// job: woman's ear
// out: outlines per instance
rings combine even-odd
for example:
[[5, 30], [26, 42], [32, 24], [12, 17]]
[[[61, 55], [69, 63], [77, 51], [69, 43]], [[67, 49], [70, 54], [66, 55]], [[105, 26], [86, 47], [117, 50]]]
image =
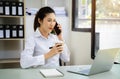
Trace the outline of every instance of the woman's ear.
[[41, 24], [41, 21], [39, 17], [38, 19], [38, 23]]

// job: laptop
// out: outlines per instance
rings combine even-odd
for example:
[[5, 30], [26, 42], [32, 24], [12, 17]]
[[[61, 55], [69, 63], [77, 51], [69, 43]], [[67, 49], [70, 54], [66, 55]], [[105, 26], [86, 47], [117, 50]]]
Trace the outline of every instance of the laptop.
[[120, 48], [113, 48], [109, 49], [105, 49], [99, 50], [98, 51], [94, 60], [92, 64], [89, 68], [85, 68], [77, 67], [75, 69], [71, 69], [73, 68], [66, 70], [69, 72], [70, 72], [83, 75], [87, 75], [87, 76], [100, 73], [108, 71], [111, 69], [113, 64], [114, 64], [114, 60], [116, 56], [117, 52], [119, 52]]

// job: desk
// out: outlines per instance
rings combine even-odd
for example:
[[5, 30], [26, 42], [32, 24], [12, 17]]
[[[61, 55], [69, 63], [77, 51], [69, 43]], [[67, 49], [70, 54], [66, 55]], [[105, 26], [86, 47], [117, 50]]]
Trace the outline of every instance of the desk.
[[116, 64], [114, 65], [113, 65], [112, 69], [110, 71], [94, 75], [90, 76], [87, 76], [75, 74], [67, 72], [67, 69], [71, 68], [75, 68], [77, 66], [64, 66], [58, 67], [59, 70], [64, 73], [64, 77], [59, 77], [49, 78], [45, 78], [40, 74], [39, 69], [39, 68], [24, 69], [19, 68], [9, 69], [0, 69], [0, 79], [120, 79], [120, 64]]

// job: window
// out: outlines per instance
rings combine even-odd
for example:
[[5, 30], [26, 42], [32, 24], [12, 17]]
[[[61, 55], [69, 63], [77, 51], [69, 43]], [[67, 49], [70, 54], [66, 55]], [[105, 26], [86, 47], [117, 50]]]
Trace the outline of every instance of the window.
[[72, 9], [73, 13], [72, 17], [73, 15], [73, 26], [72, 30], [75, 31], [89, 32], [91, 31], [91, 0], [73, 0], [73, 8]]
[[72, 22], [73, 22], [72, 26], [72, 30], [75, 31], [86, 32], [90, 32], [91, 34], [91, 58], [94, 59], [95, 55], [94, 51], [95, 53], [95, 7], [94, 3], [95, 5], [95, 0], [72, 0]]
[[[75, 31], [86, 32], [90, 32], [91, 34], [91, 57], [93, 60], [95, 56], [95, 52], [98, 52], [94, 49], [96, 49], [96, 44], [98, 40], [96, 40], [96, 37], [99, 37], [99, 49], [112, 48], [116, 48], [114, 47], [119, 48], [120, 46], [120, 34], [119, 36], [120, 32], [120, 9], [119, 11], [120, 4], [120, 0], [72, 0], [73, 2], [72, 1], [73, 5], [72, 8], [73, 12], [72, 16], [73, 24], [72, 30]], [[98, 35], [100, 36], [95, 36]]]
[[100, 42], [99, 49], [112, 48], [119, 48], [120, 46], [120, 40], [119, 42], [120, 38], [120, 34], [119, 36], [120, 32], [120, 8], [119, 10], [120, 4], [120, 0], [96, 0], [96, 17], [95, 24], [96, 22], [95, 28], [95, 32], [99, 33], [100, 35]]

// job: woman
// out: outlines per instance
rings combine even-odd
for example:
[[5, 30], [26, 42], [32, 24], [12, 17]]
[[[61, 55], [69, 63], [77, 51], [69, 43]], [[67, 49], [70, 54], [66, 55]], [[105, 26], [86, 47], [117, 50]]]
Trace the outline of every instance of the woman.
[[[68, 49], [65, 43], [63, 44], [62, 29], [60, 24], [57, 25], [57, 26], [61, 31], [62, 32], [58, 35], [53, 34], [51, 33], [54, 29], [54, 27], [56, 23], [56, 18], [55, 13], [53, 9], [49, 7], [44, 7], [40, 9], [37, 13], [35, 17], [34, 24], [34, 31], [35, 31], [33, 35], [26, 40], [25, 44], [25, 48], [23, 52], [21, 54], [20, 60], [20, 64], [22, 68], [26, 68], [39, 66], [50, 67], [59, 66], [59, 59], [60, 59], [65, 62], [68, 62], [70, 59], [70, 54]], [[62, 43], [60, 43], [61, 41]]]

